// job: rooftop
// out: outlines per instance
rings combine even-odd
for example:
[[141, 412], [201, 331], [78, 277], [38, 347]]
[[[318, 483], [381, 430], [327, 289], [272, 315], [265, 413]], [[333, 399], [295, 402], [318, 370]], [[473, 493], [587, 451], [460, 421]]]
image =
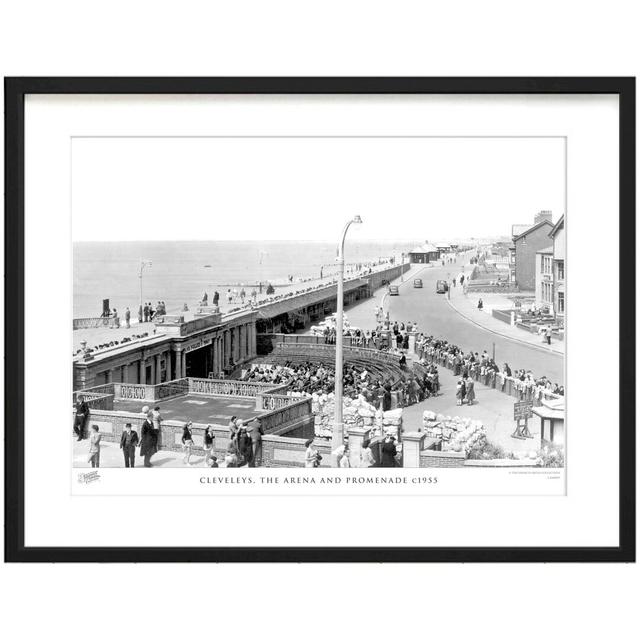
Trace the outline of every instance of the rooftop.
[[411, 250], [409, 253], [423, 253], [438, 252], [438, 248], [432, 244], [426, 243], [422, 245]]

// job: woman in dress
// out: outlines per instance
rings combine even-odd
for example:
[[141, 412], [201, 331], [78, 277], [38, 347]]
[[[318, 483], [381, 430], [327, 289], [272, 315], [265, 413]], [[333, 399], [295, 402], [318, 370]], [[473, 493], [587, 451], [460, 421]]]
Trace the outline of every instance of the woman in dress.
[[92, 425], [92, 432], [90, 436], [89, 461], [91, 463], [91, 467], [99, 467], [100, 457], [100, 446], [101, 436], [99, 433], [99, 427], [96, 425]]
[[314, 468], [319, 466], [319, 454], [317, 450], [313, 446], [313, 439], [310, 439], [305, 442], [305, 468]]
[[193, 442], [192, 434], [191, 430], [192, 422], [188, 422], [183, 426], [182, 444], [184, 452], [184, 458], [183, 460], [184, 464], [189, 465], [192, 450]]
[[203, 445], [205, 453], [205, 457], [204, 460], [205, 466], [209, 466], [209, 462], [213, 455], [214, 450], [215, 436], [211, 425], [207, 425], [204, 435], [203, 440]]
[[467, 399], [467, 404], [471, 405], [475, 402], [475, 397], [474, 382], [472, 378], [467, 378], [465, 385], [465, 395]]

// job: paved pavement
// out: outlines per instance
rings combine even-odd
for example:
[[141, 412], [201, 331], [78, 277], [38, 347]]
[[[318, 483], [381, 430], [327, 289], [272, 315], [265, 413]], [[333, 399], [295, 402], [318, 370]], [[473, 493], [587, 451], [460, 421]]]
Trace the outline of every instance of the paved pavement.
[[[100, 458], [100, 466], [104, 468], [125, 468], [123, 454], [119, 447], [119, 443], [103, 441], [101, 445]], [[168, 468], [182, 468], [186, 466], [181, 452], [161, 450], [152, 457], [151, 462], [153, 467]], [[88, 461], [89, 439], [78, 442], [74, 437], [73, 446], [73, 468], [87, 468], [92, 467]], [[195, 452], [190, 459], [190, 465], [205, 468], [203, 452]], [[143, 468], [143, 460], [139, 454], [139, 449], [136, 449], [135, 468]], [[218, 463], [220, 467], [224, 466], [224, 461], [218, 457]]]
[[[551, 345], [547, 345], [540, 335], [527, 332], [493, 317], [491, 313], [491, 309], [511, 309], [514, 303], [504, 295], [492, 294], [465, 293], [463, 287], [459, 286], [451, 289], [451, 295], [447, 297], [447, 301], [451, 307], [467, 320], [491, 332], [513, 340], [528, 344], [542, 351], [559, 354], [565, 354], [564, 341], [553, 337]], [[477, 306], [481, 297], [483, 301], [483, 309], [479, 310]]]
[[486, 428], [487, 438], [490, 442], [514, 453], [526, 453], [539, 448], [540, 438], [539, 419], [530, 420], [529, 429], [534, 438], [522, 440], [510, 437], [515, 428], [513, 413], [514, 398], [476, 382], [474, 386], [477, 401], [471, 406], [465, 405], [457, 406], [455, 397], [457, 377], [448, 369], [438, 366], [441, 387], [439, 395], [403, 409], [403, 427], [407, 432], [416, 429], [422, 422], [423, 411], [428, 410], [445, 415], [465, 417], [481, 421]]

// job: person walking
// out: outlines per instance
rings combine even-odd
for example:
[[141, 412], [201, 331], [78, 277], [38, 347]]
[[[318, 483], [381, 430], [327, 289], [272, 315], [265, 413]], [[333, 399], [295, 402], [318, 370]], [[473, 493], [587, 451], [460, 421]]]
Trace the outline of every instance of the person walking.
[[456, 386], [456, 406], [460, 406], [463, 404], [465, 392], [465, 385], [462, 379], [459, 379]]
[[146, 418], [141, 427], [140, 453], [144, 458], [144, 467], [153, 467], [150, 461], [152, 456], [157, 453], [158, 447], [159, 427], [156, 429], [154, 422], [152, 419], [152, 412], [149, 411]]
[[117, 313], [117, 309], [114, 308], [113, 311], [112, 317], [113, 317], [115, 328], [120, 328], [120, 320]]
[[191, 430], [192, 422], [190, 421], [185, 424], [183, 428], [183, 432], [181, 440], [184, 453], [183, 463], [190, 466], [190, 459], [192, 451], [193, 443], [192, 431]]
[[92, 432], [90, 436], [89, 459], [92, 468], [98, 468], [100, 465], [100, 448], [101, 436], [99, 432], [99, 427], [96, 425], [92, 425]]
[[80, 441], [86, 437], [86, 424], [90, 413], [88, 405], [85, 401], [83, 395], [79, 395], [75, 407], [76, 414], [75, 412], [73, 431], [77, 436], [77, 441]]
[[215, 445], [215, 436], [212, 425], [208, 424], [206, 428], [203, 439], [203, 447], [205, 452], [205, 456], [204, 460], [205, 466], [209, 466], [209, 462], [213, 457]]
[[132, 426], [131, 423], [126, 423], [125, 428], [122, 434], [120, 442], [120, 447], [123, 451], [125, 468], [135, 468], [135, 449], [139, 441], [138, 435], [136, 431], [132, 430]]
[[470, 377], [466, 379], [465, 386], [465, 395], [469, 406], [473, 404], [475, 400], [475, 396], [474, 383], [473, 379]]
[[319, 453], [313, 446], [313, 439], [308, 439], [305, 443], [305, 468], [314, 468], [319, 467], [319, 463], [321, 458]]
[[551, 326], [547, 326], [544, 334], [548, 345], [551, 345], [551, 341], [552, 331]]
[[351, 466], [349, 458], [349, 449], [347, 445], [344, 445], [342, 453], [338, 463], [340, 468], [350, 468]]
[[369, 441], [367, 441], [362, 444], [360, 467], [366, 468], [375, 467], [376, 463], [374, 456], [370, 447]]
[[147, 323], [149, 319], [149, 307], [147, 303], [145, 303], [143, 309], [144, 322]]
[[131, 313], [129, 307], [126, 307], [124, 316], [125, 322], [125, 326], [126, 328], [130, 328], [130, 321]]
[[252, 467], [257, 467], [261, 466], [262, 460], [262, 437], [264, 433], [261, 423], [255, 423], [255, 422], [248, 425], [247, 429], [251, 440], [252, 450], [252, 457], [249, 466]]
[[214, 293], [212, 301], [213, 306], [218, 306], [220, 296], [218, 291], [216, 290]]
[[252, 458], [253, 454], [252, 447], [252, 441], [243, 422], [239, 420], [239, 425], [237, 437], [237, 444], [239, 460], [238, 466], [252, 466]]
[[238, 453], [237, 442], [235, 439], [231, 439], [228, 444], [226, 453], [225, 458], [225, 466], [228, 468], [232, 468], [238, 467]]
[[397, 449], [395, 443], [395, 437], [391, 435], [387, 435], [383, 444], [382, 449], [382, 454], [381, 467], [392, 467], [396, 466], [396, 462], [395, 457], [397, 453]]

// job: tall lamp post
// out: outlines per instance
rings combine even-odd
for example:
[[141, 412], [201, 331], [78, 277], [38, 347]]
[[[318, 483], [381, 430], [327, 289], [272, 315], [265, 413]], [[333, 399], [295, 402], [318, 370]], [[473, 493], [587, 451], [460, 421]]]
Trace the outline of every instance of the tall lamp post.
[[143, 284], [142, 286], [143, 271], [146, 266], [152, 266], [152, 260], [145, 260], [141, 258], [140, 261], [139, 275], [140, 297], [140, 309], [142, 309], [144, 305], [143, 302]]
[[[336, 334], [335, 389], [335, 399], [334, 422], [332, 433], [332, 452], [344, 444], [343, 413], [343, 308], [344, 286], [344, 245], [347, 232], [352, 223], [361, 224], [362, 220], [358, 214], [345, 225], [338, 248], [337, 262], [338, 266], [337, 299]], [[338, 460], [336, 455], [332, 455], [332, 466], [338, 466]]]

